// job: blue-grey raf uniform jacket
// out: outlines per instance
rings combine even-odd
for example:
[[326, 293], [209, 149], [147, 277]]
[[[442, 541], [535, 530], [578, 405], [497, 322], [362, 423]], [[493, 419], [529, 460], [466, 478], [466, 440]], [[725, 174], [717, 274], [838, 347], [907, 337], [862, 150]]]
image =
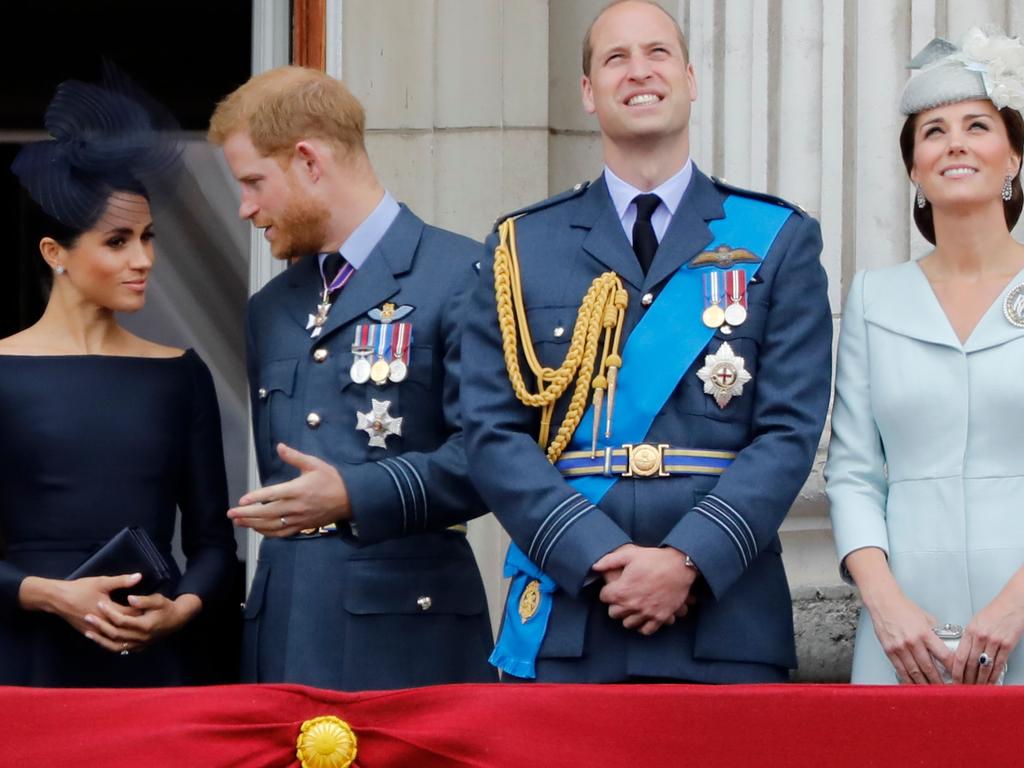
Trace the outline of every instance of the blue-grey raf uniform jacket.
[[[322, 285], [317, 258], [305, 256], [251, 298], [247, 318], [247, 363], [256, 451], [263, 485], [291, 480], [298, 472], [281, 461], [274, 450], [278, 441], [332, 463], [343, 477], [351, 503], [354, 525], [341, 524], [339, 533], [311, 538], [264, 539], [245, 613], [243, 673], [248, 681], [297, 683], [342, 690], [380, 689], [496, 679], [486, 662], [492, 639], [484, 590], [476, 563], [464, 533], [447, 529], [485, 512], [468, 480], [458, 400], [460, 372], [460, 294], [474, 277], [481, 246], [469, 239], [429, 226], [403, 207], [386, 234], [336, 298], [320, 337], [311, 339], [306, 320], [316, 309]], [[413, 309], [401, 319], [413, 327], [407, 379], [398, 384], [354, 383], [350, 375], [355, 328], [386, 302]], [[356, 430], [357, 412], [370, 412], [373, 399], [390, 402], [389, 416], [403, 418], [401, 436], [388, 436], [385, 448], [368, 446], [368, 433]]]
[[[830, 394], [832, 325], [817, 221], [794, 209], [748, 288], [749, 318], [726, 336], [719, 330], [690, 366], [647, 432], [646, 442], [682, 448], [734, 451], [739, 455], [720, 477], [680, 475], [640, 479], [619, 479], [598, 504], [579, 506], [579, 497], [537, 447], [538, 411], [518, 402], [506, 375], [493, 288], [492, 261], [485, 260], [464, 329], [462, 401], [470, 466], [476, 487], [519, 547], [559, 585], [536, 667], [538, 681], [602, 682], [649, 678], [712, 682], [778, 681], [796, 664], [791, 603], [777, 531], [809, 472], [823, 426]], [[723, 217], [723, 201], [731, 194], [776, 199], [726, 187], [696, 170], [645, 277], [642, 273], [603, 180], [529, 208], [515, 222], [525, 304], [538, 356], [543, 364], [557, 369], [565, 357], [579, 305], [593, 278], [611, 269], [621, 277], [630, 298], [623, 333], [628, 335], [646, 310], [641, 297], [658, 289], [713, 240], [707, 223]], [[603, 583], [590, 569], [601, 556], [630, 541], [643, 546], [671, 546], [690, 554], [703, 576], [694, 586], [699, 600], [686, 617], [646, 637], [610, 619], [597, 595]], [[726, 340], [754, 378], [722, 409], [704, 390], [696, 370]], [[701, 295], [677, 311], [701, 314]], [[551, 424], [560, 424], [568, 399], [564, 396]], [[497, 237], [491, 236], [486, 249], [492, 255]], [[584, 514], [558, 514], [569, 507]]]

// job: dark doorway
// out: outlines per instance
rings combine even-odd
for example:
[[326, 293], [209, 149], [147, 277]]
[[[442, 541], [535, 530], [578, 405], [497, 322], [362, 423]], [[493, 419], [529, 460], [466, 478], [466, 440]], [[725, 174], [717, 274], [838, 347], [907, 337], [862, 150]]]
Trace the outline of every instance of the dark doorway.
[[[252, 0], [13, 0], [3, 3], [0, 13], [0, 69], [5, 75], [0, 97], [0, 231], [3, 237], [4, 279], [0, 280], [0, 338], [33, 324], [43, 312], [45, 297], [40, 277], [43, 265], [35, 242], [30, 242], [22, 230], [24, 195], [9, 166], [23, 143], [46, 138], [43, 122], [45, 110], [58, 84], [68, 79], [99, 82], [105, 62], [110, 62], [170, 111], [184, 130], [200, 140], [216, 102], [249, 78], [251, 65]], [[185, 284], [188, 291], [216, 288], [218, 300], [229, 319], [217, 326], [224, 336], [241, 340], [241, 320], [247, 288], [244, 249], [232, 245], [222, 221], [211, 213], [211, 201], [198, 191], [198, 182], [191, 176], [177, 199], [177, 213], [186, 210], [188, 227], [179, 226], [168, 245], [205, 262], [206, 272]], [[215, 372], [221, 406], [229, 468], [235, 486], [244, 481], [247, 431], [243, 408], [227, 409], [225, 405], [245, 401], [244, 370], [240, 364], [211, 353], [205, 357]], [[237, 680], [240, 615], [231, 611], [203, 613], [185, 640], [202, 646], [194, 655], [209, 663], [209, 679], [228, 683]], [[236, 605], [244, 595], [244, 569], [238, 567], [233, 591]], [[160, 336], [157, 340], [183, 346], [199, 345]], [[220, 250], [209, 244], [227, 242]], [[180, 256], [179, 264], [192, 263]]]
[[41, 0], [6, 2], [0, 17], [0, 71], [5, 73], [0, 109], [0, 231], [5, 235], [6, 279], [0, 281], [0, 338], [33, 323], [42, 312], [45, 298], [37, 277], [35, 243], [26, 243], [20, 233], [21, 187], [8, 169], [22, 141], [43, 137], [43, 115], [57, 85], [68, 78], [97, 82], [105, 60], [111, 61], [172, 113], [185, 130], [204, 132], [215, 103], [249, 77], [251, 64], [252, 0]]

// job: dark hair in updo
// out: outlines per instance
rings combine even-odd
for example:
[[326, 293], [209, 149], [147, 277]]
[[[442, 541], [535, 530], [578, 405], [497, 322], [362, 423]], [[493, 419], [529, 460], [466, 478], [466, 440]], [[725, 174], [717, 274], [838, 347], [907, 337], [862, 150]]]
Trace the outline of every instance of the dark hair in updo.
[[137, 195], [149, 200], [150, 196], [145, 186], [137, 180], [122, 179], [120, 183], [109, 187], [107, 198], [97, 201], [99, 204], [94, 207], [87, 218], [75, 223], [70, 223], [60, 220], [49, 213], [41, 206], [24, 189], [21, 198], [21, 211], [25, 235], [29, 243], [36, 245], [44, 238], [51, 238], [66, 249], [74, 248], [80, 236], [95, 227], [106, 210], [111, 196], [120, 193]]
[[[1024, 117], [1016, 110], [1008, 107], [999, 110], [999, 114], [1006, 128], [1011, 150], [1024, 161]], [[1024, 207], [1024, 194], [1021, 183], [1021, 171], [1012, 180], [1012, 195], [1010, 201], [1003, 201], [1005, 218], [1008, 230], [1012, 230], [1017, 223]], [[908, 174], [912, 171], [916, 129], [918, 114], [908, 116], [901, 131], [899, 141], [903, 160]], [[934, 246], [936, 241], [932, 205], [927, 200], [925, 206], [920, 208], [912, 202], [913, 217], [917, 228], [927, 241]]]
[[109, 64], [105, 67], [104, 82], [99, 85], [72, 80], [60, 84], [47, 108], [43, 124], [52, 138], [23, 145], [10, 167], [43, 216], [34, 216], [43, 227], [43, 233], [63, 244], [76, 241], [77, 236], [93, 227], [107, 208], [111, 197], [116, 191], [146, 196], [149, 184], [166, 176], [178, 166], [183, 146], [173, 137], [178, 124], [166, 110], [143, 93], [124, 75]]

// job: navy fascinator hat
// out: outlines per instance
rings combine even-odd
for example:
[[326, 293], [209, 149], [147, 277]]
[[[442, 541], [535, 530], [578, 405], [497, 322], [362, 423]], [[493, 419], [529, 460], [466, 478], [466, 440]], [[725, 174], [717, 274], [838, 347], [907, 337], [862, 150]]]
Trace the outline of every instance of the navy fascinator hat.
[[102, 86], [69, 79], [60, 84], [46, 111], [44, 125], [53, 138], [24, 145], [12, 164], [11, 169], [34, 202], [50, 217], [77, 231], [89, 230], [102, 214], [112, 193], [124, 191], [147, 195], [147, 187], [174, 171], [179, 164], [182, 148], [175, 136], [179, 126], [165, 109], [147, 97], [123, 75], [108, 66]]

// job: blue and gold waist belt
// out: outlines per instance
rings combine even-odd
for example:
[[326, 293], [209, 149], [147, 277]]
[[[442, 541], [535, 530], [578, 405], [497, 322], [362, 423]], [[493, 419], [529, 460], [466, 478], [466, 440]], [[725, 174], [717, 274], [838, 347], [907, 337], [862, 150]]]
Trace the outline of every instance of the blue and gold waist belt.
[[601, 475], [610, 477], [619, 476], [626, 478], [664, 477], [672, 475], [721, 475], [731, 464], [736, 456], [736, 452], [712, 450], [673, 448], [666, 444], [639, 443], [627, 444], [617, 448], [609, 447], [593, 452], [588, 450], [564, 452], [554, 465], [564, 477], [575, 477]]
[[[304, 529], [290, 538], [298, 540], [304, 539], [317, 538], [327, 536], [339, 535], [358, 538], [357, 530], [354, 523], [346, 522], [342, 522], [337, 524], [333, 523], [316, 528]], [[465, 535], [468, 533], [468, 526], [464, 523], [451, 525], [444, 529], [445, 531], [457, 533]]]

